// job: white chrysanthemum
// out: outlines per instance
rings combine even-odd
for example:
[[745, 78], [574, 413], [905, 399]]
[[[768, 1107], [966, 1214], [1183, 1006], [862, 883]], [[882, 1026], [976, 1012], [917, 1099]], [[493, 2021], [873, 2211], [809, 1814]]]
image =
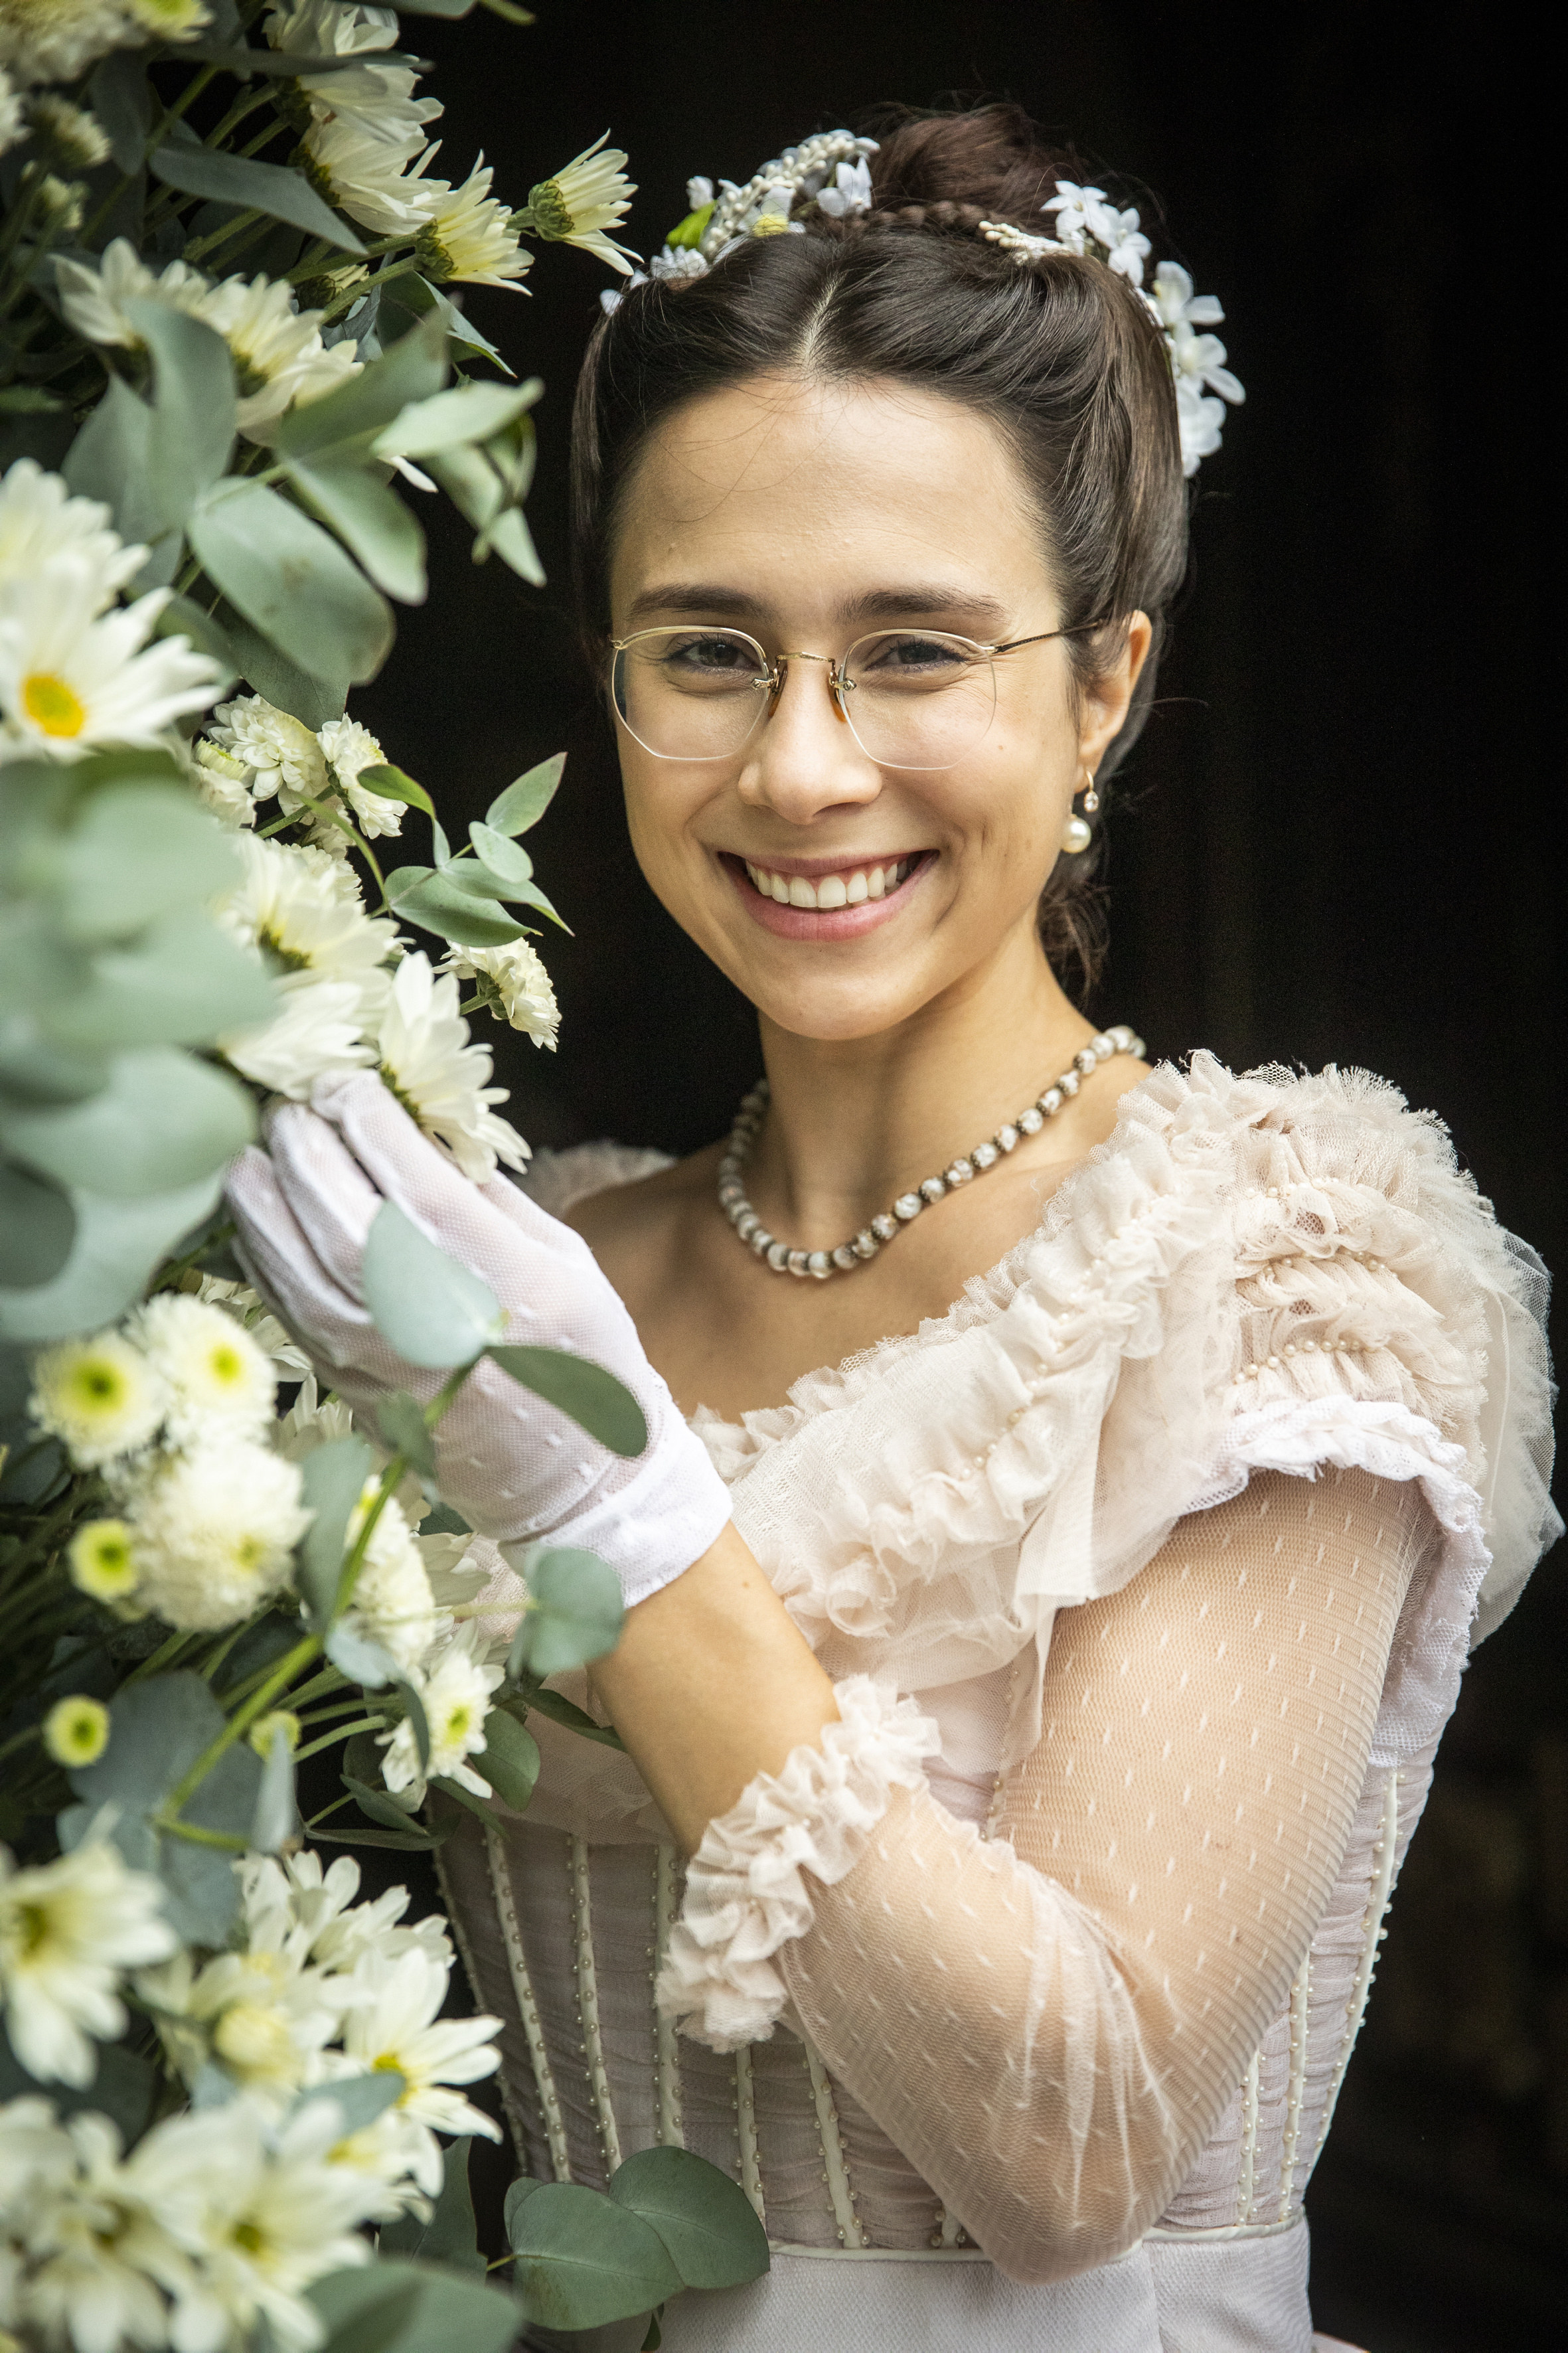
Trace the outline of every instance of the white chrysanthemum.
[[442, 195], [419, 233], [415, 254], [426, 276], [438, 282], [454, 281], [519, 289], [516, 284], [531, 267], [532, 256], [522, 249], [512, 225], [512, 209], [489, 195], [494, 167], [486, 166], [482, 152], [468, 180]]
[[395, 11], [375, 6], [339, 5], [339, 0], [297, 0], [297, 5], [273, 11], [267, 22], [267, 36], [273, 47], [307, 55], [362, 58], [363, 63], [327, 74], [301, 74], [298, 86], [309, 96], [318, 122], [340, 117], [356, 118], [363, 130], [384, 141], [422, 143], [423, 127], [444, 111], [440, 100], [413, 97], [417, 75], [408, 68], [374, 63], [375, 52], [395, 46], [399, 32]]
[[472, 1622], [462, 1627], [415, 1683], [425, 1711], [431, 1742], [428, 1767], [421, 1767], [412, 1724], [405, 1719], [390, 1736], [378, 1736], [384, 1747], [384, 1779], [393, 1794], [409, 1793], [413, 1803], [422, 1802], [426, 1778], [450, 1778], [480, 1797], [491, 1796], [490, 1786], [465, 1761], [485, 1746], [485, 1720], [489, 1709], [489, 1695], [504, 1679], [504, 1666], [483, 1663], [484, 1635]]
[[375, 2213], [385, 2196], [383, 2188], [357, 2169], [331, 2163], [331, 2151], [342, 2128], [342, 2111], [329, 2099], [309, 2101], [278, 2128], [258, 2103], [243, 2094], [219, 2108], [174, 2117], [153, 2128], [127, 2163], [134, 2186], [195, 2269], [198, 2284], [184, 2306], [177, 2300], [170, 2337], [182, 2353], [223, 2353], [223, 2348], [247, 2342], [263, 2315], [281, 2346], [307, 2353], [325, 2332], [303, 2292], [326, 2273], [369, 2261], [371, 2249], [356, 2226]]
[[318, 1079], [367, 1066], [375, 1060], [375, 1050], [365, 1040], [362, 993], [350, 983], [323, 982], [286, 990], [278, 1015], [256, 1029], [225, 1033], [216, 1043], [232, 1068], [253, 1082], [293, 1101], [307, 1101]]
[[[122, 2161], [120, 2133], [108, 2117], [93, 2113], [74, 2116], [58, 2137], [68, 2160], [64, 2168], [46, 2156], [48, 2179], [37, 2184], [17, 2217], [29, 2257], [19, 2298], [19, 2316], [48, 2344], [71, 2346], [76, 2353], [121, 2353], [126, 2346], [157, 2348], [166, 2343], [168, 2317], [163, 2294], [189, 2295], [196, 2284], [189, 2261], [174, 2243]], [[0, 2112], [0, 2139], [6, 2132], [5, 2112]]]
[[121, 1616], [144, 1614], [134, 1601], [138, 1578], [130, 1525], [118, 1518], [100, 1518], [82, 1523], [72, 1537], [67, 1552], [68, 1571], [77, 1588]]
[[217, 919], [239, 942], [260, 949], [286, 988], [329, 981], [353, 984], [367, 1009], [384, 1002], [389, 980], [383, 965], [395, 945], [395, 926], [387, 919], [366, 916], [353, 878], [321, 850], [246, 836], [238, 843], [243, 871], [240, 882], [214, 903]]
[[477, 981], [479, 997], [487, 1008], [502, 1016], [510, 1026], [531, 1036], [537, 1046], [556, 1050], [561, 1015], [548, 971], [530, 942], [522, 938], [493, 948], [455, 946], [443, 960], [440, 970]]
[[11, 756], [44, 752], [72, 760], [104, 744], [154, 746], [171, 720], [211, 703], [221, 676], [210, 657], [195, 651], [183, 635], [146, 643], [170, 592], [157, 589], [128, 607], [100, 613], [100, 585], [79, 557], [38, 574], [29, 596], [0, 605], [0, 709], [4, 709]]
[[269, 1361], [277, 1376], [291, 1379], [302, 1378], [310, 1371], [310, 1359], [301, 1347], [268, 1308], [256, 1292], [244, 1283], [192, 1271], [181, 1280], [181, 1289], [204, 1302], [218, 1302], [239, 1323]]
[[626, 178], [623, 168], [627, 159], [624, 151], [605, 147], [608, 132], [552, 178], [530, 191], [529, 206], [537, 232], [547, 238], [563, 239], [592, 252], [626, 276], [637, 258], [614, 241], [605, 232], [618, 226], [627, 213], [636, 185]]
[[311, 175], [328, 200], [377, 236], [414, 237], [448, 190], [448, 184], [424, 176], [438, 150], [426, 142], [417, 123], [401, 127], [395, 111], [381, 121], [346, 111], [316, 117], [303, 142], [312, 168]]
[[493, 1176], [498, 1159], [518, 1168], [526, 1166], [530, 1150], [514, 1130], [488, 1107], [505, 1097], [506, 1090], [487, 1085], [493, 1066], [488, 1051], [470, 1043], [468, 1028], [458, 1010], [458, 984], [449, 973], [437, 978], [422, 951], [407, 955], [397, 968], [375, 1033], [382, 1076], [426, 1133], [446, 1145], [465, 1175], [481, 1184]]
[[190, 2076], [209, 2052], [246, 2088], [268, 2095], [295, 2091], [310, 2079], [317, 2056], [337, 2034], [342, 2008], [323, 1971], [304, 1966], [304, 1953], [285, 1942], [262, 1942], [254, 1950], [219, 1954], [194, 1973], [179, 1966], [138, 1976], [136, 1994], [153, 2012], [177, 2064]]
[[111, 241], [96, 262], [73, 256], [58, 255], [55, 261], [57, 289], [67, 322], [87, 341], [106, 345], [134, 348], [141, 340], [125, 307], [132, 299], [151, 299], [195, 317], [212, 287], [205, 274], [177, 259], [158, 273], [143, 264], [129, 238], [119, 237]]
[[127, 40], [142, 37], [128, 23], [124, 0], [7, 0], [0, 12], [0, 63], [20, 87], [44, 82], [73, 82], [97, 58]]
[[[389, 1498], [376, 1519], [355, 1584], [351, 1618], [354, 1630], [383, 1645], [405, 1671], [417, 1666], [441, 1634], [451, 1630], [451, 1619], [436, 1608], [423, 1557], [396, 1498]], [[368, 1479], [345, 1530], [345, 1550], [354, 1544], [381, 1482]]]
[[158, 1879], [130, 1869], [107, 1837], [90, 1836], [73, 1852], [42, 1866], [17, 1870], [8, 1851], [0, 1846], [0, 1990], [10, 2044], [24, 2068], [37, 2080], [86, 2086], [93, 2078], [98, 2058], [89, 2037], [111, 2041], [125, 2031], [126, 2014], [116, 1989], [121, 1970], [163, 1959], [178, 1942], [162, 1913], [163, 1889]]
[[241, 431], [256, 439], [294, 404], [318, 398], [360, 371], [355, 342], [346, 339], [328, 347], [320, 334], [321, 311], [297, 311], [289, 285], [259, 275], [248, 281], [237, 275], [226, 280], [203, 300], [197, 315], [225, 337], [236, 364], [240, 395], [237, 419]]
[[316, 735], [300, 721], [273, 706], [260, 696], [253, 694], [217, 705], [209, 738], [251, 774], [251, 789], [258, 801], [279, 796], [282, 810], [292, 815], [307, 797], [319, 800], [328, 786], [325, 764]]
[[223, 1433], [258, 1436], [272, 1419], [275, 1377], [270, 1361], [241, 1324], [220, 1306], [178, 1293], [163, 1293], [147, 1301], [133, 1323], [135, 1337], [170, 1392], [166, 1435], [176, 1444], [186, 1446]]
[[234, 1440], [162, 1464], [137, 1490], [132, 1512], [141, 1599], [171, 1626], [183, 1630], [217, 1630], [247, 1618], [286, 1579], [292, 1548], [311, 1517], [302, 1504], [300, 1468], [268, 1449]]
[[342, 2039], [346, 2054], [368, 2070], [397, 2069], [405, 2078], [405, 2087], [392, 2113], [409, 2134], [408, 2164], [423, 2189], [440, 2188], [439, 2151], [431, 2136], [436, 2132], [500, 2139], [500, 2127], [451, 2087], [481, 2080], [495, 2072], [500, 2059], [492, 2039], [502, 2021], [489, 2016], [443, 2021], [439, 2015], [447, 1992], [447, 1969], [423, 1952], [410, 1952], [391, 1962], [368, 1957], [354, 1973], [361, 1998], [345, 2016]]
[[358, 780], [364, 768], [385, 764], [385, 754], [378, 739], [358, 722], [345, 716], [328, 722], [319, 732], [318, 740], [331, 773], [365, 836], [372, 839], [400, 834], [405, 812], [404, 805], [361, 785]]
[[169, 1403], [166, 1387], [142, 1353], [122, 1334], [110, 1328], [86, 1339], [68, 1341], [43, 1352], [36, 1362], [31, 1411], [39, 1427], [62, 1440], [79, 1469], [97, 1468], [147, 1446], [159, 1429]]
[[353, 1410], [336, 1396], [320, 1399], [314, 1373], [306, 1374], [293, 1406], [275, 1425], [273, 1444], [286, 1459], [299, 1462], [321, 1447], [353, 1434]]
[[249, 788], [250, 769], [216, 744], [204, 738], [194, 746], [195, 781], [203, 802], [222, 822], [233, 828], [248, 828], [255, 825], [256, 806]]

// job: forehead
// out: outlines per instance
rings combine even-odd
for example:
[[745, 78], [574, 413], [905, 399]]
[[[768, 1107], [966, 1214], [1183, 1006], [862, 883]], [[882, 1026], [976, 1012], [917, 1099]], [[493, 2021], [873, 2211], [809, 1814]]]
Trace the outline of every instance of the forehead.
[[1048, 584], [1042, 522], [1015, 454], [1003, 432], [989, 419], [957, 401], [906, 385], [770, 375], [692, 399], [659, 425], [638, 459], [623, 495], [612, 554], [611, 587], [616, 611], [672, 564], [688, 577], [770, 576], [775, 596], [790, 602], [812, 586], [817, 603], [831, 584], [848, 596], [901, 576], [941, 575], [1013, 599]]

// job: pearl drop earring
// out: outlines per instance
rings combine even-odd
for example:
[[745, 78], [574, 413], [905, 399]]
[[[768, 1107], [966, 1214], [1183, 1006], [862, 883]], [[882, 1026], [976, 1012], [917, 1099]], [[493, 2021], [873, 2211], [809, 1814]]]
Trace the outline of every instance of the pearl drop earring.
[[[1069, 815], [1064, 826], [1061, 844], [1063, 851], [1071, 854], [1080, 854], [1089, 848], [1092, 839], [1092, 829], [1086, 818], [1075, 812]], [[1090, 816], [1100, 808], [1100, 797], [1096, 789], [1094, 776], [1090, 773], [1083, 795], [1084, 810]]]

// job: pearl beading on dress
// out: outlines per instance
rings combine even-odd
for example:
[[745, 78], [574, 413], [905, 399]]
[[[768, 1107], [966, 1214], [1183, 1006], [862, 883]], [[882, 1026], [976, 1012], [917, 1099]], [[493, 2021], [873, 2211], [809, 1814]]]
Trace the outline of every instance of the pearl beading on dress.
[[793, 1250], [764, 1228], [739, 1182], [768, 1107], [769, 1087], [764, 1078], [742, 1100], [718, 1173], [718, 1199], [740, 1240], [774, 1272], [824, 1281], [870, 1261], [924, 1209], [994, 1166], [1016, 1149], [1023, 1137], [1036, 1134], [1078, 1093], [1083, 1080], [1117, 1054], [1143, 1055], [1145, 1043], [1125, 1024], [1097, 1034], [1037, 1101], [946, 1169], [903, 1194], [849, 1240], [829, 1251]]

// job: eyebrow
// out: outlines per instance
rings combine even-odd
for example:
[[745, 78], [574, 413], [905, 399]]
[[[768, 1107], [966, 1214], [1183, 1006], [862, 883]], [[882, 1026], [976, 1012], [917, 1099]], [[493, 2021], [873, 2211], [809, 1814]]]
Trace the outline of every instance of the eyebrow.
[[[1005, 608], [994, 598], [941, 582], [906, 584], [868, 591], [842, 607], [845, 619], [881, 619], [958, 613], [980, 624], [1000, 625], [1005, 618]], [[755, 619], [766, 611], [763, 602], [747, 592], [721, 583], [667, 582], [654, 585], [637, 594], [628, 608], [628, 620], [634, 623], [658, 612], [706, 617], [722, 614], [742, 620]]]

